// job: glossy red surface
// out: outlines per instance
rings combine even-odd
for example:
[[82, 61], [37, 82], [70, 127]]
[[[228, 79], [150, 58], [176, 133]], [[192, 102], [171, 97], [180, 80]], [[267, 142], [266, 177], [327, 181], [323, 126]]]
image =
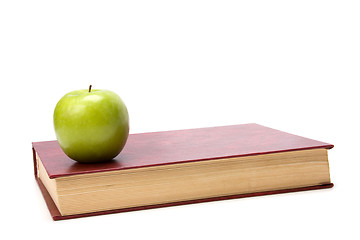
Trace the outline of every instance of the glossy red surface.
[[126, 145], [122, 152], [111, 161], [102, 163], [85, 164], [76, 162], [66, 156], [58, 145], [57, 141], [33, 142], [33, 148], [39, 155], [50, 178], [80, 174], [127, 169], [160, 165], [234, 157], [273, 153], [279, 152], [319, 148], [324, 148], [331, 149], [333, 145], [283, 132], [256, 124], [244, 124], [240, 125], [236, 125], [217, 127], [181, 130], [134, 134], [130, 134]]

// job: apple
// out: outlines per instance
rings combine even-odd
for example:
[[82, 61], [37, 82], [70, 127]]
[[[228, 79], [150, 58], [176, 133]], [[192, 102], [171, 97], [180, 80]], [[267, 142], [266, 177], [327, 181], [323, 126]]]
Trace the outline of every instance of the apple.
[[61, 148], [67, 156], [76, 161], [83, 163], [101, 162], [110, 160], [119, 154], [125, 145], [129, 134], [129, 118], [127, 109], [124, 103], [118, 95], [112, 91], [106, 90], [91, 89], [91, 84], [89, 89], [72, 91], [63, 96], [56, 105], [53, 117], [54, 126], [56, 137]]

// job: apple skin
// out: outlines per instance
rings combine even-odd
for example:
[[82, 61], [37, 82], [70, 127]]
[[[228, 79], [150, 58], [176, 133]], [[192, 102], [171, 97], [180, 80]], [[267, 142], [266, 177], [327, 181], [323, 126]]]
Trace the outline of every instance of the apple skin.
[[119, 96], [114, 92], [107, 90], [90, 90], [80, 90], [69, 92], [60, 99], [55, 108], [53, 118], [55, 132], [59, 145], [66, 155], [72, 159], [81, 163], [86, 163], [101, 162], [110, 160], [119, 154], [125, 145], [129, 134], [129, 118], [127, 108]]

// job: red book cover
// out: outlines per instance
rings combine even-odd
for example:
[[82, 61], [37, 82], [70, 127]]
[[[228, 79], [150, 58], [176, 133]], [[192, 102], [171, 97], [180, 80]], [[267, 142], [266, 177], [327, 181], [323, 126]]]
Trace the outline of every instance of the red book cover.
[[[117, 171], [126, 169], [146, 167], [169, 164], [173, 164], [197, 161], [275, 153], [280, 152], [321, 148], [331, 149], [333, 145], [291, 134], [256, 124], [243, 124], [239, 125], [180, 130], [134, 134], [130, 134], [125, 147], [121, 153], [111, 161], [102, 163], [88, 164], [78, 163], [69, 158], [65, 155], [56, 141], [33, 142], [35, 177], [36, 175], [35, 152], [38, 154], [50, 178], [108, 171]], [[125, 209], [114, 210], [102, 212], [90, 213], [67, 216], [61, 216], [51, 198], [40, 181], [38, 181], [40, 187], [54, 220], [103, 214], [166, 206], [244, 197], [263, 195], [286, 192], [300, 191], [332, 187], [333, 184], [295, 189], [257, 193], [245, 194], [207, 199], [203, 199], [152, 206], [147, 206]]]

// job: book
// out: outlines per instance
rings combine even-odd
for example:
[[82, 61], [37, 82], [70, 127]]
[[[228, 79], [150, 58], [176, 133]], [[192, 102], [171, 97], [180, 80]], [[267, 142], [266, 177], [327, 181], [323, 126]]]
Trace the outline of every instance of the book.
[[34, 174], [53, 219], [57, 220], [161, 207], [272, 194], [329, 188], [333, 186], [331, 182], [327, 152], [333, 145], [277, 130], [256, 124], [242, 124], [237, 125], [146, 133], [130, 134], [126, 146], [120, 154], [112, 160], [107, 162], [86, 164], [76, 162], [65, 155], [56, 141], [33, 142]]

